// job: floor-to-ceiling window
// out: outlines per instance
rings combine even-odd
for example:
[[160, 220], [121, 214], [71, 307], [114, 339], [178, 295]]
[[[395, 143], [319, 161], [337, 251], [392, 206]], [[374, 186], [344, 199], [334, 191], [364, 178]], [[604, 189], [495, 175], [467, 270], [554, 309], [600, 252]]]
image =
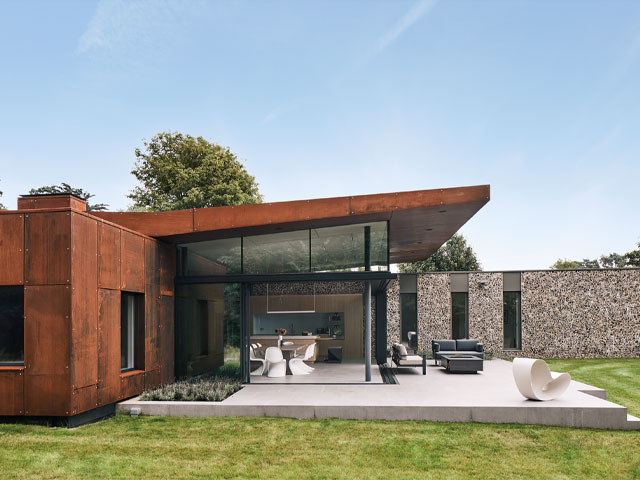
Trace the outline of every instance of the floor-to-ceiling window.
[[452, 338], [456, 339], [468, 338], [468, 292], [451, 292], [452, 312]]
[[519, 350], [521, 349], [521, 292], [517, 291], [505, 291], [503, 294], [503, 305], [504, 323], [503, 327], [504, 337], [504, 348]]
[[399, 276], [400, 290], [400, 306], [401, 342], [413, 349], [417, 351], [418, 345], [417, 298], [417, 276], [414, 274], [403, 274]]
[[503, 277], [503, 345], [505, 349], [517, 350], [521, 350], [522, 346], [521, 323], [521, 272], [504, 272]]
[[240, 378], [240, 356], [242, 341], [240, 284], [236, 283], [220, 284], [202, 284], [178, 285], [176, 289], [176, 376], [180, 378], [213, 374], [220, 374]]

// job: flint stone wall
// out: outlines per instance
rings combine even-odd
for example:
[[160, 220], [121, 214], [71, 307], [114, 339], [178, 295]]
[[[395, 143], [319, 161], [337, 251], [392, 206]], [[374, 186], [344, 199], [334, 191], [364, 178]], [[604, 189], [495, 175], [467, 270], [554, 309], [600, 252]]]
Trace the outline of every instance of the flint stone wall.
[[[487, 352], [499, 357], [527, 356], [545, 358], [640, 357], [640, 269], [605, 269], [599, 270], [562, 270], [526, 271], [521, 273], [522, 323], [522, 351], [503, 350], [503, 274], [499, 272], [469, 272], [469, 336], [483, 341]], [[449, 273], [425, 273], [417, 275], [419, 348], [430, 351], [432, 338], [451, 338], [451, 308], [450, 277]], [[388, 289], [388, 344], [398, 341], [400, 334], [399, 282], [393, 282]]]

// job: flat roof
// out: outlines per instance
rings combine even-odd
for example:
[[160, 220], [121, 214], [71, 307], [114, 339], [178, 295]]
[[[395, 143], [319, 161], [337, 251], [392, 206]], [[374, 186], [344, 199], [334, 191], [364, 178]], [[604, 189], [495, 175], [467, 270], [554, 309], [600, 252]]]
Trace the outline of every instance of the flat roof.
[[292, 201], [158, 212], [90, 212], [90, 214], [150, 236], [174, 243], [185, 243], [246, 235], [253, 235], [379, 221], [389, 221], [389, 263], [412, 262], [428, 258], [490, 200], [490, 185], [460, 187]]

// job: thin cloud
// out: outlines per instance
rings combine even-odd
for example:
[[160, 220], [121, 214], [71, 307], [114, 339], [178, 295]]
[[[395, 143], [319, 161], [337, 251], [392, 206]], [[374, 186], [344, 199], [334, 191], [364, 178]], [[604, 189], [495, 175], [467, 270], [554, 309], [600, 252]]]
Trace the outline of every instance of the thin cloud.
[[387, 32], [379, 38], [376, 53], [379, 53], [388, 47], [399, 38], [402, 34], [423, 17], [430, 12], [437, 2], [437, 0], [421, 0], [414, 4], [404, 16]]
[[[431, 11], [439, 0], [419, 0], [386, 32], [378, 38], [374, 48], [370, 50], [367, 54], [354, 64], [348, 74], [351, 74], [358, 70], [391, 45], [404, 33]], [[302, 98], [296, 101], [290, 102], [279, 106], [270, 111], [262, 120], [261, 124], [266, 124], [278, 119], [285, 113], [295, 110], [302, 102]], [[334, 79], [331, 84], [339, 83], [347, 76], [347, 72]]]
[[157, 48], [159, 40], [163, 39], [167, 40], [183, 23], [185, 11], [197, 6], [200, 2], [171, 2], [164, 0], [134, 0], [130, 1], [116, 0], [101, 0], [98, 4], [93, 15], [89, 21], [85, 30], [79, 38], [76, 48], [76, 54], [85, 54], [98, 51], [125, 50], [138, 50], [142, 48]]

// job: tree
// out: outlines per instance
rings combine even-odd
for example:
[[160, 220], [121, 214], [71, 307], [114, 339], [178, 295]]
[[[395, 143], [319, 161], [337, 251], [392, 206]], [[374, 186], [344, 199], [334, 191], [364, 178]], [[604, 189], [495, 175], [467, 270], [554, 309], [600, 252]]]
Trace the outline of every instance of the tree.
[[[0, 210], [2, 210], [6, 209], [4, 205], [1, 202], [0, 204]], [[2, 197], [3, 193], [4, 192], [0, 191], [0, 197]]]
[[625, 254], [626, 261], [628, 266], [636, 267], [640, 267], [640, 242], [638, 242], [637, 247], [638, 245], [638, 249], [632, 251]]
[[229, 149], [207, 141], [201, 137], [196, 138], [178, 133], [163, 132], [156, 135], [148, 142], [144, 142], [144, 150], [135, 149], [136, 163], [132, 173], [142, 185], [135, 188], [128, 197], [134, 200], [133, 208], [142, 208], [152, 211], [161, 211], [257, 203], [263, 202], [255, 178], [247, 173], [243, 165]]
[[586, 258], [581, 261], [575, 261], [558, 259], [550, 268], [555, 269], [577, 269], [620, 268], [636, 266], [640, 266], [640, 241], [638, 244], [639, 249], [622, 255], [616, 253], [612, 253], [608, 255], [603, 255], [598, 259], [591, 260]]
[[405, 264], [399, 264], [399, 271], [402, 273], [414, 273], [444, 271], [476, 271], [482, 269], [471, 246], [468, 245], [466, 240], [462, 234], [454, 234], [448, 241], [426, 260]]
[[90, 204], [89, 199], [95, 196], [81, 188], [76, 188], [72, 187], [68, 184], [63, 182], [59, 185], [45, 186], [29, 190], [29, 194], [33, 195], [42, 194], [71, 194], [83, 199], [87, 202], [87, 211], [103, 211], [107, 209], [108, 205], [103, 203], [95, 204]]
[[621, 268], [626, 266], [628, 261], [626, 255], [620, 255], [616, 253], [612, 253], [608, 255], [602, 255], [599, 260], [599, 264], [601, 268]]
[[583, 268], [580, 262], [564, 259], [559, 259], [549, 268], [554, 269], [576, 269]]

